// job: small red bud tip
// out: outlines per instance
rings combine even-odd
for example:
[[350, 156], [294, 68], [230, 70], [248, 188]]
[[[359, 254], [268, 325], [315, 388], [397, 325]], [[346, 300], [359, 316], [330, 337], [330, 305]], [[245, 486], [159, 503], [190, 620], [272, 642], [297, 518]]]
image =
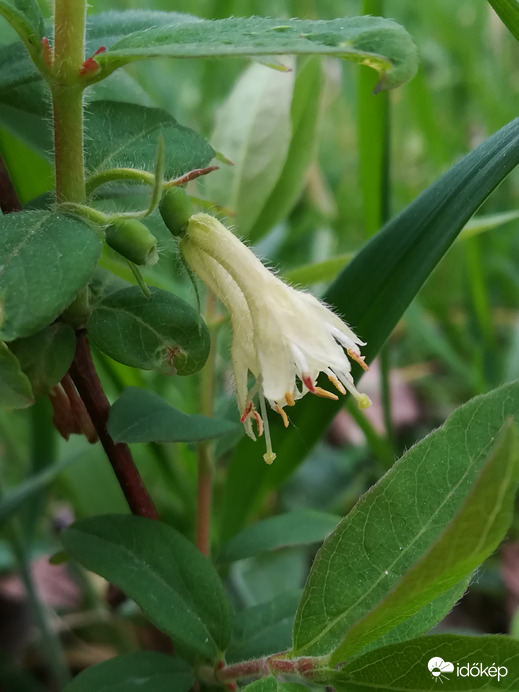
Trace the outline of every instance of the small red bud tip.
[[311, 377], [308, 375], [303, 374], [302, 376], [302, 380], [303, 382], [310, 392], [315, 393], [315, 386]]
[[220, 168], [217, 166], [208, 166], [210, 167], [201, 168], [190, 171], [179, 178], [172, 180], [168, 183], [168, 187], [172, 187], [182, 185], [187, 183], [201, 176], [206, 175], [211, 172]]
[[218, 671], [222, 670], [225, 666], [225, 662], [223, 661], [218, 661], [217, 665], [216, 667]]
[[253, 403], [249, 402], [246, 407], [240, 419], [240, 422], [243, 423], [246, 421], [251, 412], [253, 408]]
[[234, 692], [238, 689], [237, 687], [237, 683], [235, 682], [230, 682], [232, 683], [227, 683], [225, 687], [226, 689], [232, 691], [230, 692]]
[[51, 67], [53, 60], [53, 56], [52, 49], [49, 42], [48, 38], [43, 37], [41, 41], [42, 47], [42, 56], [45, 63], [47, 67]]
[[95, 60], [95, 56], [106, 52], [106, 46], [101, 46], [92, 56], [85, 60], [80, 70], [80, 75], [83, 76], [95, 72], [100, 68], [99, 63]]

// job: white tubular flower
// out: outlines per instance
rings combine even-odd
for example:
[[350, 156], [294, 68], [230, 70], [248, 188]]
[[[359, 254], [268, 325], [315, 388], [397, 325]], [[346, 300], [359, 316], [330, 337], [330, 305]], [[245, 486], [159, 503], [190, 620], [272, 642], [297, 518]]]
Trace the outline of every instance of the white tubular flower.
[[[352, 379], [350, 358], [368, 370], [358, 347], [365, 345], [339, 317], [312, 295], [292, 288], [275, 276], [239, 239], [212, 216], [202, 213], [190, 217], [186, 234], [179, 246], [189, 266], [223, 303], [230, 314], [233, 333], [232, 359], [238, 407], [247, 433], [253, 440], [252, 419], [256, 421], [259, 436], [265, 431], [267, 451], [263, 457], [269, 465], [277, 457], [272, 450], [265, 400], [282, 418], [286, 428], [290, 423], [284, 409], [309, 392], [326, 398], [337, 399], [337, 395], [315, 385], [319, 373], [324, 372], [342, 395], [348, 390], [356, 399], [360, 408], [367, 408], [372, 403], [367, 395], [358, 392]], [[249, 390], [248, 384], [249, 372], [254, 376], [255, 382]], [[258, 394], [260, 411], [256, 409], [253, 401]]]

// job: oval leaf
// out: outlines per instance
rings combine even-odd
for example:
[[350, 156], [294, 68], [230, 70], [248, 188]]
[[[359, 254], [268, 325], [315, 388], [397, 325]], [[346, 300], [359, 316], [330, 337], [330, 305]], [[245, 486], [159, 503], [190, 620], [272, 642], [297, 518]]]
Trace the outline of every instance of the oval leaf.
[[132, 61], [154, 57], [197, 58], [247, 57], [295, 54], [320, 54], [340, 57], [375, 68], [380, 74], [379, 89], [395, 87], [411, 78], [416, 71], [417, 61], [416, 48], [408, 33], [393, 20], [367, 16], [318, 21], [292, 19], [284, 20], [257, 17], [243, 18], [231, 18], [214, 21], [207, 20], [184, 24], [179, 27], [171, 26], [152, 28], [129, 35], [114, 44], [108, 52], [96, 58], [106, 74]]
[[40, 211], [31, 211], [0, 216], [0, 338], [7, 341], [30, 335], [49, 324], [68, 306], [93, 273], [101, 253], [101, 242], [96, 232], [84, 222], [71, 216]]
[[0, 342], [0, 405], [10, 408], [24, 408], [34, 404], [34, 398], [30, 382], [22, 370], [18, 359], [3, 342]]
[[102, 351], [114, 359], [129, 366], [149, 370], [155, 370], [163, 374], [188, 375], [198, 371], [205, 363], [208, 356], [210, 341], [208, 329], [196, 311], [187, 303], [175, 295], [157, 288], [150, 288], [151, 295], [148, 299], [137, 286], [133, 286], [113, 292], [96, 305], [88, 320], [88, 333], [93, 343]]
[[142, 442], [190, 442], [218, 437], [236, 429], [237, 425], [222, 419], [214, 419], [199, 415], [188, 415], [175, 408], [155, 393], [134, 387], [128, 387], [111, 407], [108, 425], [109, 431], [115, 442], [137, 443]]
[[184, 537], [171, 527], [157, 521], [129, 515], [104, 515], [78, 521], [61, 534], [65, 549], [87, 568], [95, 572], [120, 588], [140, 606], [151, 622], [171, 637], [177, 644], [203, 657], [212, 658], [227, 647], [230, 637], [230, 606], [220, 579], [211, 563]]
[[[479, 636], [433, 635], [415, 639], [411, 642], [389, 646], [367, 654], [339, 670], [329, 671], [323, 674], [323, 679], [339, 692], [378, 692], [382, 689], [397, 692], [411, 691], [416, 692], [438, 690], [438, 681], [445, 682], [445, 689], [456, 692], [479, 690], [517, 690], [519, 678], [519, 641], [505, 636]], [[439, 658], [445, 663], [442, 676], [433, 675], [429, 665], [433, 659]], [[482, 668], [488, 672], [481, 673]]]
[[302, 591], [297, 589], [280, 594], [268, 602], [253, 606], [237, 613], [234, 618], [233, 639], [226, 653], [226, 662], [235, 662], [262, 657], [286, 650], [290, 647], [293, 622]]
[[112, 692], [119, 690], [126, 692], [188, 692], [193, 682], [193, 674], [189, 665], [182, 660], [154, 651], [143, 651], [115, 657], [92, 666], [83, 671], [64, 687], [64, 692]]
[[66, 375], [74, 356], [76, 340], [74, 329], [68, 324], [57, 322], [25, 339], [18, 340], [12, 343], [12, 349], [19, 360], [23, 370], [29, 380], [36, 395], [46, 394]]
[[85, 161], [88, 173], [92, 175], [106, 169], [119, 168], [133, 168], [154, 172], [159, 133], [163, 135], [166, 161], [165, 174], [166, 178], [176, 178], [194, 169], [206, 167], [214, 155], [214, 150], [202, 137], [192, 130], [182, 126], [168, 113], [161, 109], [116, 101], [95, 101], [88, 106], [85, 125], [87, 134], [91, 132], [93, 136], [86, 138]]
[[515, 428], [508, 427], [495, 444], [499, 430], [511, 416], [519, 421], [519, 384], [514, 383], [472, 400], [452, 414], [445, 424], [416, 445], [363, 497], [322, 546], [315, 559], [294, 624], [294, 652], [298, 655], [319, 655], [334, 651], [331, 662], [338, 663], [408, 618], [471, 572], [497, 547], [509, 525], [519, 470], [519, 458]]
[[219, 561], [229, 562], [251, 557], [259, 553], [272, 551], [284, 548], [321, 542], [334, 530], [340, 520], [339, 516], [308, 509], [301, 509], [277, 516], [271, 517], [249, 526], [229, 540], [222, 548], [218, 556]]

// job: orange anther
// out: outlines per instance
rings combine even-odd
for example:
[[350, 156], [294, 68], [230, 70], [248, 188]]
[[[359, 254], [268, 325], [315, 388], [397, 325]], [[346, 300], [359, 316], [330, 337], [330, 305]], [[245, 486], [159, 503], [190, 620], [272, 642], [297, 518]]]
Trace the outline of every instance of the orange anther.
[[321, 397], [330, 399], [334, 400], [338, 400], [338, 396], [333, 393], [326, 390], [320, 387], [316, 387], [313, 393]]
[[258, 438], [259, 437], [263, 436], [264, 426], [263, 421], [261, 417], [261, 416], [257, 410], [253, 409], [252, 411], [252, 415], [256, 421]]
[[365, 371], [369, 370], [369, 366], [364, 362], [365, 358], [365, 357], [360, 355], [360, 354], [355, 353], [352, 349], [347, 349], [347, 353], [351, 359], [358, 363], [364, 371]]
[[343, 396], [344, 395], [346, 394], [346, 390], [342, 384], [336, 377], [332, 375], [328, 375], [329, 380]]
[[290, 392], [286, 392], [285, 395], [285, 399], [287, 403], [288, 406], [294, 406], [295, 404], [295, 400], [293, 396]]
[[278, 404], [276, 404], [275, 409], [276, 412], [281, 415], [285, 429], [289, 426], [289, 420], [287, 415], [283, 408]]

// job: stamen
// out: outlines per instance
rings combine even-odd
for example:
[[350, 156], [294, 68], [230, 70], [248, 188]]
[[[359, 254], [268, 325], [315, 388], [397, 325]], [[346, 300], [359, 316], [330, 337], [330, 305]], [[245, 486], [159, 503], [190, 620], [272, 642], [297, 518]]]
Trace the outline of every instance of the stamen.
[[283, 422], [285, 428], [288, 428], [289, 424], [288, 416], [287, 415], [283, 408], [278, 404], [276, 404], [275, 409], [276, 412], [280, 415], [281, 415]]
[[257, 431], [258, 437], [261, 437], [263, 433], [264, 428], [263, 421], [261, 417], [261, 416], [257, 410], [253, 409], [252, 412], [252, 416], [254, 417], [257, 427]]
[[259, 394], [260, 407], [264, 425], [264, 431], [266, 446], [266, 452], [263, 456], [265, 462], [270, 465], [276, 458], [276, 454], [273, 452], [270, 434], [267, 411], [266, 408], [265, 401], [262, 391]]
[[338, 400], [339, 397], [333, 393], [326, 390], [320, 387], [315, 387], [314, 391], [313, 393], [323, 398], [326, 398], [334, 400]]
[[365, 371], [369, 370], [369, 366], [364, 362], [366, 356], [362, 356], [351, 349], [347, 349], [347, 353], [350, 358], [360, 365], [363, 370]]
[[302, 373], [301, 378], [304, 384], [308, 389], [310, 392], [315, 393], [316, 389], [312, 379], [310, 375], [308, 374]]
[[329, 380], [343, 396], [346, 394], [346, 390], [342, 384], [338, 379], [329, 368], [326, 372], [327, 372], [328, 378]]
[[240, 419], [240, 422], [243, 423], [245, 422], [251, 413], [253, 409], [253, 403], [251, 400], [246, 406], [244, 411]]
[[287, 391], [285, 394], [285, 399], [288, 406], [293, 406], [295, 405], [295, 401], [294, 397], [291, 393]]
[[370, 398], [365, 394], [358, 394], [360, 396], [356, 397], [359, 409], [365, 409], [371, 406], [372, 402]]
[[356, 400], [359, 408], [364, 409], [369, 407], [372, 403], [370, 398], [366, 394], [358, 392], [353, 381], [353, 379], [350, 373], [343, 372], [339, 374], [341, 382]]

